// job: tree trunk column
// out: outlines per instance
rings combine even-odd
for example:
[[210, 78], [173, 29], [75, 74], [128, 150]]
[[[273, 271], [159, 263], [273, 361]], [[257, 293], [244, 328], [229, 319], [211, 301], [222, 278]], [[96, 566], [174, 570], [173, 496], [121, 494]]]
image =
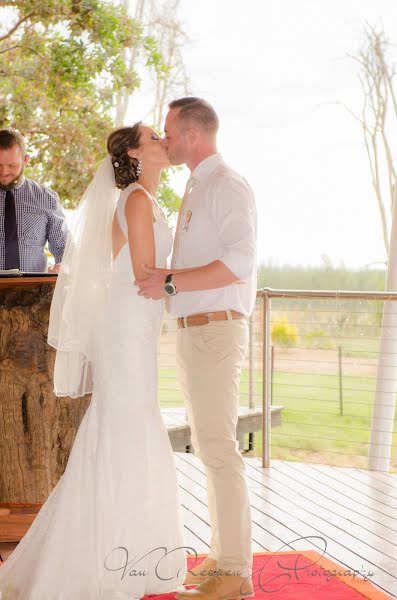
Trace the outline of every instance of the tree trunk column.
[[58, 398], [53, 392], [53, 374], [55, 351], [47, 342], [49, 311], [56, 277], [37, 277], [31, 278], [18, 277], [0, 280], [0, 502], [32, 503], [44, 502], [64, 471], [76, 433], [90, 401], [90, 395], [78, 399]]

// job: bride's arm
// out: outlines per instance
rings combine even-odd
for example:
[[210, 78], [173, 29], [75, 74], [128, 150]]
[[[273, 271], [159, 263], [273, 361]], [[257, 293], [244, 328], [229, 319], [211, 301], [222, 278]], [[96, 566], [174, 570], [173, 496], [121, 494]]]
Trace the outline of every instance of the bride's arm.
[[125, 215], [128, 227], [128, 240], [132, 265], [135, 278], [144, 279], [148, 278], [148, 274], [141, 265], [146, 264], [151, 267], [155, 267], [155, 247], [153, 225], [153, 212], [151, 202], [144, 191], [139, 189], [132, 192], [127, 199], [125, 207]]

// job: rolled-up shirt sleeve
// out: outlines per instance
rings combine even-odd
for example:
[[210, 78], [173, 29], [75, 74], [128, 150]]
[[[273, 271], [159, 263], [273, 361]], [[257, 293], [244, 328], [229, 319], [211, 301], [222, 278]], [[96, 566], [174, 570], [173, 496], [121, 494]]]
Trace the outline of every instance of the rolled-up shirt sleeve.
[[211, 208], [212, 216], [215, 221], [223, 249], [223, 254], [218, 259], [225, 264], [235, 276], [242, 280], [248, 278], [256, 267], [256, 248], [257, 228], [255, 200], [250, 186], [242, 178], [224, 177], [215, 182], [212, 189]]
[[66, 220], [66, 216], [60, 202], [58, 194], [52, 190], [48, 189], [48, 192], [51, 198], [51, 209], [47, 224], [47, 236], [49, 248], [55, 259], [55, 263], [60, 263], [62, 259], [63, 253], [65, 248], [68, 230]]

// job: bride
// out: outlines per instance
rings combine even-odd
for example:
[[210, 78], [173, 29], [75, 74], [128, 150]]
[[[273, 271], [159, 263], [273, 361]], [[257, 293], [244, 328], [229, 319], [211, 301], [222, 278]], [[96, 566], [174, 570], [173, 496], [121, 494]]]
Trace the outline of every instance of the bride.
[[50, 310], [48, 342], [57, 349], [54, 373], [54, 390], [57, 396], [79, 397], [92, 392], [91, 401], [77, 432], [65, 471], [41, 508], [29, 530], [0, 569], [0, 600], [134, 600], [149, 594], [160, 594], [180, 589], [187, 573], [186, 555], [174, 457], [157, 398], [157, 348], [163, 320], [164, 300], [149, 300], [139, 295], [133, 279], [147, 277], [142, 264], [164, 267], [172, 246], [172, 233], [155, 198], [162, 170], [170, 164], [156, 131], [140, 123], [112, 131], [107, 142], [108, 155], [102, 162], [79, 204], [68, 239]]

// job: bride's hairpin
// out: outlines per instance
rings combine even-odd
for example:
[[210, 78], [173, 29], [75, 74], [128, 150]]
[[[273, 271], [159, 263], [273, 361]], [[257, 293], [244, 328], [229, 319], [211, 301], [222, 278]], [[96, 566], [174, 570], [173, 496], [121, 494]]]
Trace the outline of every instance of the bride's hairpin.
[[119, 164], [120, 163], [116, 161], [114, 162], [113, 163], [114, 167], [116, 167], [116, 168], [120, 166]]

